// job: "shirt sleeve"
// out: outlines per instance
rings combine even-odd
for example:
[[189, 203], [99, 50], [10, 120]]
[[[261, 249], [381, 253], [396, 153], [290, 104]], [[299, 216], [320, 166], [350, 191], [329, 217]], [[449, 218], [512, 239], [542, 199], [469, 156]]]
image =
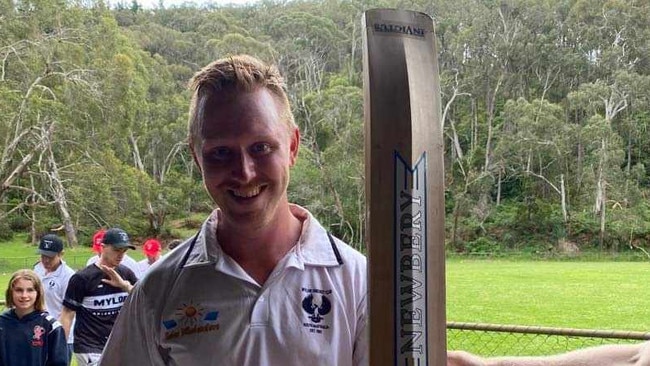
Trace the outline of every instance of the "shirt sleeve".
[[99, 363], [100, 366], [109, 366], [132, 365], [172, 366], [176, 364], [165, 359], [158, 342], [159, 329], [154, 310], [156, 306], [147, 305], [148, 300], [142, 286], [137, 285], [128, 297], [123, 306], [113, 327]]
[[129, 281], [132, 285], [135, 285], [139, 278], [139, 273], [135, 273], [134, 271], [131, 271]]
[[66, 337], [62, 325], [57, 321], [52, 322], [52, 329], [48, 335], [48, 360], [45, 366], [66, 366], [70, 363]]
[[61, 292], [61, 299], [65, 299], [65, 297], [69, 283], [71, 278], [75, 273], [75, 272], [71, 271], [65, 271], [65, 273], [62, 279], [60, 290]]
[[64, 306], [72, 310], [77, 311], [79, 310], [82, 304], [84, 296], [85, 288], [85, 281], [79, 274], [75, 274], [70, 277], [63, 302]]
[[367, 295], [362, 298], [362, 299], [358, 307], [358, 314], [356, 334], [353, 355], [353, 364], [356, 366], [365, 366], [369, 365], [368, 331], [367, 328]]

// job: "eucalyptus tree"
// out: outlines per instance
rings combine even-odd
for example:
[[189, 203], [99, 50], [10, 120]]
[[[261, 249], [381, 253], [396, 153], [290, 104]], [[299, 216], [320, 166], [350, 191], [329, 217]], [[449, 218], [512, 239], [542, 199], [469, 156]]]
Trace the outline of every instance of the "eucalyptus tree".
[[[301, 120], [302, 142], [309, 152], [300, 158], [307, 160], [312, 171], [311, 177], [316, 178], [309, 181], [297, 179], [292, 187], [296, 190], [295, 199], [307, 206], [329, 225], [338, 236], [355, 245], [363, 243], [364, 214], [363, 152], [363, 112], [361, 88], [348, 84], [346, 75], [332, 75], [326, 88], [307, 94], [301, 99], [302, 103], [297, 116]], [[303, 173], [298, 176], [309, 177]]]
[[546, 198], [546, 187], [559, 198], [563, 221], [566, 229], [569, 215], [568, 207], [569, 201], [567, 183], [571, 156], [574, 146], [574, 126], [567, 123], [563, 117], [563, 107], [541, 99], [537, 99], [529, 102], [521, 98], [516, 101], [512, 100], [507, 102], [502, 113], [503, 123], [501, 132], [502, 136], [495, 150], [495, 158], [503, 162], [503, 166], [507, 168], [507, 174], [523, 179], [530, 177], [539, 181], [540, 185], [532, 185], [532, 192], [520, 192], [520, 194], [528, 194], [542, 198]]
[[[19, 204], [8, 208], [10, 213], [28, 202], [32, 205], [51, 205], [57, 209], [69, 244], [75, 246], [77, 239], [67, 191], [71, 183], [65, 171], [70, 163], [64, 151], [71, 144], [66, 133], [72, 119], [71, 107], [78, 104], [71, 96], [81, 92], [90, 97], [98, 95], [97, 80], [91, 68], [86, 64], [84, 50], [92, 44], [87, 35], [85, 11], [74, 7], [66, 10], [66, 5], [58, 1], [26, 1], [15, 3], [13, 9], [7, 13], [8, 23], [15, 25], [8, 29], [2, 45], [2, 69], [3, 89], [18, 98], [9, 98], [6, 106], [5, 136], [0, 174], [4, 192], [10, 189], [29, 193], [27, 195], [17, 194], [23, 199]], [[36, 235], [36, 215], [32, 212], [32, 235]], [[30, 175], [32, 179], [23, 179]]]
[[332, 20], [319, 15], [303, 11], [289, 11], [276, 18], [270, 26], [268, 32], [277, 48], [279, 56], [278, 63], [287, 75], [290, 87], [301, 92], [310, 92], [323, 88], [325, 72], [333, 72], [338, 70], [343, 60], [341, 56], [345, 48], [344, 43], [345, 37]]
[[[638, 92], [646, 93], [637, 89], [637, 80], [646, 78], [641, 76], [632, 74], [624, 70], [619, 70], [613, 74], [609, 80], [599, 80], [581, 85], [578, 90], [568, 95], [573, 107], [583, 109], [587, 116], [602, 116], [598, 118], [591, 118], [585, 127], [600, 133], [591, 132], [590, 136], [597, 139], [598, 148], [594, 150], [598, 158], [595, 164], [595, 189], [593, 211], [600, 219], [600, 233], [599, 237], [600, 247], [604, 246], [604, 238], [606, 227], [606, 207], [608, 199], [607, 190], [608, 184], [621, 174], [622, 161], [616, 160], [616, 154], [611, 152], [618, 152], [622, 141], [619, 135], [615, 132], [614, 123], [620, 120], [619, 115], [630, 106], [630, 101]], [[595, 141], [586, 140], [586, 143], [594, 145]]]

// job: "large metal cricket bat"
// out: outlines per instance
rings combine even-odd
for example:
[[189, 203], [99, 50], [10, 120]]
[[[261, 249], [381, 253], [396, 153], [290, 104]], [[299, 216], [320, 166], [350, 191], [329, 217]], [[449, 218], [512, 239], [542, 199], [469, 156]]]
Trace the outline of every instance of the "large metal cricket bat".
[[369, 253], [369, 294], [370, 366], [392, 365], [446, 366], [445, 280], [444, 255], [444, 178], [440, 90], [433, 20], [423, 13], [399, 10], [377, 9], [364, 12], [364, 87], [367, 221], [366, 242]]

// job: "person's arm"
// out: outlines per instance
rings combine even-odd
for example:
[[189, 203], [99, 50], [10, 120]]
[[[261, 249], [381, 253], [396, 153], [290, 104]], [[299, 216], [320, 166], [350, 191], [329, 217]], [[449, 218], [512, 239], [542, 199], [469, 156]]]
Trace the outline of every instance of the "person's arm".
[[448, 351], [447, 366], [650, 366], [650, 342], [645, 343], [630, 345], [608, 345], [600, 346], [578, 350], [558, 355], [535, 357], [510, 357], [484, 358], [462, 351]]
[[73, 310], [64, 305], [60, 316], [59, 321], [61, 324], [64, 331], [64, 334], [66, 338], [66, 340], [68, 336], [69, 338], [71, 326], [76, 312]]
[[60, 323], [55, 321], [53, 328], [48, 335], [48, 360], [45, 366], [68, 366], [69, 362], [69, 357], [67, 345], [67, 338], [65, 334], [64, 329]]

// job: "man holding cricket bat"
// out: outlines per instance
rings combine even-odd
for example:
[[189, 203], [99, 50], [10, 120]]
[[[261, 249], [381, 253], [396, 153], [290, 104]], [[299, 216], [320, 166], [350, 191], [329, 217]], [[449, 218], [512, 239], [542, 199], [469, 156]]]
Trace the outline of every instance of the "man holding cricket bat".
[[296, 163], [300, 142], [300, 133], [293, 119], [282, 78], [277, 69], [249, 56], [234, 56], [213, 62], [198, 72], [191, 81], [192, 98], [189, 121], [189, 145], [207, 191], [218, 207], [207, 219], [198, 233], [159, 261], [126, 300], [103, 355], [100, 365], [367, 365], [366, 302], [366, 260], [364, 256], [330, 234], [306, 209], [288, 202], [287, 191], [291, 167]]
[[631, 345], [607, 345], [588, 348], [574, 351], [563, 354], [543, 357], [505, 357], [484, 359], [463, 351], [448, 351], [448, 366], [650, 366], [650, 342]]

